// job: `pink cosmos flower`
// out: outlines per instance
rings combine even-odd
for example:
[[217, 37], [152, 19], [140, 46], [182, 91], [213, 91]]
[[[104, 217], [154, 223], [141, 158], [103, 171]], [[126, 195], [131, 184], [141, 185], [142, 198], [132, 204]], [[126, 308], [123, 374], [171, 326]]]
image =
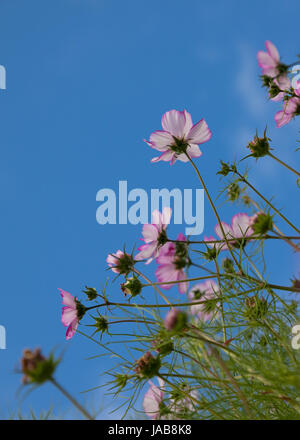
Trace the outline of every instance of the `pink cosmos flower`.
[[77, 311], [76, 296], [75, 298], [69, 293], [61, 289], [58, 289], [62, 297], [62, 302], [66, 307], [62, 307], [62, 313], [61, 320], [63, 325], [67, 327], [66, 336], [65, 335], [66, 340], [71, 339], [74, 335], [77, 329], [79, 321]]
[[124, 255], [124, 254], [125, 253], [120, 250], [119, 250], [114, 254], [109, 254], [106, 260], [106, 261], [113, 272], [118, 273], [119, 273], [118, 265], [120, 260]]
[[[212, 280], [208, 280], [203, 283], [200, 283], [196, 285], [189, 291], [188, 296], [192, 302], [197, 302], [216, 299], [219, 291], [218, 285]], [[215, 318], [219, 315], [216, 313], [216, 309], [220, 306], [218, 302], [215, 307], [210, 310], [206, 305], [204, 301], [202, 304], [191, 305], [191, 313], [199, 318], [201, 321], [205, 322], [210, 321], [214, 316]]]
[[164, 207], [162, 214], [157, 210], [153, 211], [152, 216], [152, 224], [146, 224], [143, 226], [142, 233], [144, 238], [142, 240], [146, 243], [137, 249], [140, 251], [135, 257], [136, 260], [148, 259], [146, 264], [149, 264], [154, 258], [158, 257], [163, 246], [167, 241], [166, 229], [170, 222], [172, 211], [170, 207]]
[[283, 106], [283, 110], [279, 111], [275, 114], [275, 121], [278, 128], [279, 128], [289, 123], [295, 116], [300, 115], [300, 87], [296, 89], [294, 89], [294, 91], [297, 96], [290, 99], [286, 102], [284, 102]]
[[191, 115], [186, 110], [182, 111], [172, 110], [164, 114], [161, 121], [163, 130], [158, 130], [151, 134], [149, 141], [145, 141], [150, 147], [157, 150], [162, 153], [159, 157], [152, 158], [151, 162], [166, 161], [170, 161], [171, 166], [177, 160], [184, 162], [188, 162], [188, 158], [185, 153], [186, 152], [190, 158], [199, 157], [203, 154], [197, 145], [208, 141], [211, 138], [212, 134], [203, 118], [197, 123], [193, 125]]
[[158, 377], [159, 387], [155, 385], [152, 381], [149, 381], [150, 387], [146, 393], [144, 397], [143, 406], [144, 410], [148, 417], [154, 420], [161, 418], [160, 413], [160, 408], [163, 401], [164, 395], [164, 381]]
[[[187, 257], [184, 255], [177, 255], [176, 243], [168, 242], [162, 248], [159, 256], [156, 261], [159, 265], [155, 273], [158, 282], [160, 283], [172, 281], [179, 281], [188, 278], [184, 269], [187, 263]], [[180, 293], [186, 293], [188, 286], [188, 282], [179, 282], [178, 285], [178, 289]], [[172, 288], [174, 284], [161, 284], [160, 287], [167, 290]], [[179, 241], [185, 242], [186, 238], [181, 232], [176, 239]]]
[[[228, 243], [231, 246], [239, 246], [239, 240], [246, 237], [250, 237], [253, 233], [253, 230], [251, 226], [252, 222], [252, 217], [245, 213], [240, 213], [235, 215], [232, 219], [231, 226], [224, 222], [222, 224], [224, 231], [227, 240], [237, 239], [236, 243], [232, 241]], [[228, 248], [227, 243], [225, 242], [223, 243], [208, 243], [208, 246], [213, 247], [215, 246], [217, 250], [227, 250]], [[215, 232], [220, 240], [224, 240], [223, 234], [219, 224], [215, 228]], [[212, 236], [204, 237], [204, 241], [213, 241], [217, 240]]]
[[106, 260], [108, 264], [112, 271], [118, 274], [122, 274], [126, 276], [130, 273], [133, 268], [134, 264], [134, 261], [132, 255], [130, 255], [120, 250], [117, 251], [117, 252], [113, 254], [109, 254]]
[[274, 78], [278, 76], [280, 72], [280, 56], [278, 51], [275, 45], [270, 41], [265, 41], [265, 45], [267, 52], [263, 51], [259, 51], [257, 54], [258, 63], [262, 70], [262, 74], [270, 77]]

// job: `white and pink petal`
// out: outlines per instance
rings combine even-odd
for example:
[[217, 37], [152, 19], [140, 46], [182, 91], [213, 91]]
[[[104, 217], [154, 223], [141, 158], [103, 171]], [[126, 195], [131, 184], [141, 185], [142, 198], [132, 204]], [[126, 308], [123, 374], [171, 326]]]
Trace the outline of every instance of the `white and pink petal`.
[[167, 112], [163, 115], [161, 123], [164, 130], [169, 132], [172, 135], [179, 138], [183, 137], [184, 135], [186, 123], [186, 116], [184, 111], [183, 111], [172, 110]]
[[188, 139], [190, 143], [199, 144], [206, 142], [211, 138], [212, 134], [205, 120], [203, 119], [202, 119], [192, 127], [187, 136]]

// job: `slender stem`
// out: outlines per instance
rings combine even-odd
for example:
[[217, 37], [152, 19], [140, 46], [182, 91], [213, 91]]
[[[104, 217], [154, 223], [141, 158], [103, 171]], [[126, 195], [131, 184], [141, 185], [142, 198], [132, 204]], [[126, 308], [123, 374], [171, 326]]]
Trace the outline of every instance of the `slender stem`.
[[[86, 311], [88, 311], [102, 307], [109, 306], [123, 307], [142, 308], [152, 308], [157, 307], [161, 308], [168, 307], [175, 307], [190, 306], [191, 304], [190, 302], [186, 303], [179, 303], [157, 304], [144, 304], [140, 305], [127, 303], [122, 303], [106, 301], [106, 302], [89, 307], [86, 308]], [[250, 280], [257, 284], [257, 288], [242, 292], [240, 294], [246, 294], [259, 288], [263, 289], [268, 287], [272, 289], [291, 292], [300, 293], [300, 289], [295, 287], [289, 286], [284, 286], [265, 282], [265, 281], [258, 280], [253, 277], [248, 276]], [[210, 278], [217, 278], [217, 275], [207, 277], [203, 277], [188, 279], [180, 281], [167, 282], [170, 284], [175, 284], [181, 282], [195, 281]], [[220, 274], [220, 277], [227, 278], [232, 278], [245, 279], [241, 276], [236, 274], [224, 275], [226, 274]], [[193, 305], [202, 304], [206, 301], [193, 301]], [[152, 286], [152, 283], [147, 285], [143, 285], [143, 287]], [[234, 297], [237, 296], [238, 294], [232, 296]]]
[[[134, 267], [133, 272], [134, 272], [139, 275], [147, 281], [157, 292], [165, 301], [167, 304], [171, 304], [170, 302], [160, 289], [157, 288], [157, 283], [152, 283], [150, 279], [146, 277], [146, 276], [136, 269]], [[160, 284], [165, 284], [163, 283], [162, 283]]]
[[176, 353], [180, 354], [180, 355], [189, 359], [201, 366], [202, 368], [216, 378], [217, 378], [217, 375], [213, 373], [210, 369], [197, 359], [189, 354], [182, 351], [178, 349], [176, 349], [172, 350]]
[[[266, 282], [263, 277], [262, 275], [256, 266], [249, 257], [244, 249], [243, 251], [247, 259], [250, 263], [257, 274], [263, 283], [265, 284]], [[276, 297], [287, 309], [288, 307], [284, 300], [277, 295], [273, 292], [272, 295]], [[267, 285], [271, 288], [272, 288], [271, 285]]]
[[71, 402], [86, 418], [90, 420], [94, 420], [94, 417], [91, 416], [84, 407], [79, 404], [75, 398], [67, 391], [52, 377], [50, 380], [50, 381], [66, 398], [71, 401]]
[[[285, 236], [283, 237], [270, 235], [266, 235], [260, 236], [262, 235], [256, 236], [252, 235], [244, 238], [251, 240], [258, 240], [273, 239], [278, 240], [284, 238], [291, 240], [300, 240], [300, 236]], [[188, 240], [184, 243], [188, 244], [216, 244], [223, 243], [226, 241], [224, 240], [205, 240], [195, 241]], [[227, 243], [236, 242], [236, 238], [227, 238]], [[176, 243], [182, 243], [181, 241], [168, 239], [169, 242]]]
[[299, 234], [300, 234], [300, 230], [295, 226], [272, 204], [249, 182], [246, 178], [237, 171], [236, 170], [236, 174], [240, 177], [241, 181], [248, 185], [265, 203], [269, 206], [291, 227]]
[[217, 260], [218, 259], [214, 259], [217, 275], [218, 282], [220, 295], [221, 297], [220, 306], [221, 304], [221, 312], [222, 322], [223, 332], [224, 342], [225, 344], [227, 340], [225, 322], [224, 312], [223, 303], [223, 299], [221, 283], [219, 266]]
[[[247, 277], [240, 275], [232, 273], [228, 274], [221, 274], [219, 275], [220, 277], [225, 278], [229, 278], [248, 279], [248, 277], [251, 281], [255, 282], [262, 287], [267, 287], [279, 290], [294, 292], [300, 293], [300, 289], [295, 287], [283, 286], [266, 282], [247, 275]], [[213, 275], [203, 277], [199, 277], [175, 281], [165, 282], [162, 284], [176, 284], [182, 282], [189, 282], [207, 279], [212, 278], [217, 278], [218, 276], [217, 274]], [[147, 285], [143, 285], [143, 287], [151, 286], [153, 284], [149, 284]], [[161, 283], [157, 283], [155, 284], [159, 284]]]
[[[198, 364], [206, 371], [212, 376], [215, 378], [216, 384], [217, 384], [222, 387], [228, 389], [232, 392], [232, 390], [228, 383], [225, 381], [220, 379], [213, 365], [210, 363], [212, 370], [197, 359], [187, 353], [181, 351], [182, 350], [177, 350], [177, 349], [173, 351], [184, 357], [186, 357]], [[207, 355], [206, 356], [206, 352], [204, 349], [204, 353], [206, 361], [209, 362], [209, 359]], [[231, 404], [232, 409], [235, 411], [235, 407]], [[212, 381], [215, 379], [211, 379]]]
[[[202, 300], [200, 301], [196, 301], [179, 303], [163, 304], [150, 304], [142, 305], [126, 303], [122, 303], [108, 302], [101, 304], [96, 305], [88, 308], [86, 309], [89, 310], [107, 306], [129, 307], [138, 308], [150, 308], [152, 309], [156, 307], [159, 308], [182, 307], [194, 305], [204, 304], [208, 301], [206, 300]], [[238, 296], [247, 294], [257, 290], [257, 287], [241, 292], [239, 292], [231, 296], [226, 297], [229, 299], [231, 298], [235, 298]], [[289, 291], [289, 288], [284, 289]], [[109, 322], [111, 323], [115, 322], [114, 320], [113, 322]], [[300, 292], [300, 288], [298, 291]]]
[[126, 319], [128, 320], [124, 320], [112, 321], [108, 322], [108, 325], [112, 324], [127, 323], [139, 323], [150, 324], [154, 324], [158, 325], [156, 321], [142, 320], [134, 320]]
[[243, 272], [241, 267], [234, 254], [234, 253], [229, 244], [221, 221], [215, 206], [211, 198], [207, 188], [201, 175], [197, 167], [192, 160], [188, 154], [189, 153], [185, 153], [192, 165], [196, 172], [199, 179], [201, 183], [212, 208], [217, 220], [222, 233], [227, 245], [228, 249], [231, 254], [232, 257], [240, 271]]
[[161, 282], [157, 282], [149, 284], [144, 284], [143, 287], [147, 287], [161, 285], [170, 285], [180, 283], [196, 281], [200, 280], [204, 280], [212, 278], [217, 278], [217, 275], [215, 274], [213, 275], [207, 275], [202, 277], [198, 277], [181, 280], [171, 281]]
[[290, 166], [281, 160], [270, 152], [267, 154], [279, 163], [284, 166], [299, 177], [300, 177], [300, 173]]
[[253, 417], [252, 413], [250, 409], [247, 401], [246, 398], [242, 392], [236, 381], [230, 372], [222, 358], [219, 355], [217, 351], [214, 347], [211, 347], [211, 351], [213, 355], [227, 376], [237, 393], [240, 398], [244, 408], [249, 417], [252, 419]]
[[281, 337], [266, 320], [263, 320], [262, 322], [271, 332], [278, 340], [281, 344], [282, 346], [287, 352], [290, 358], [295, 365], [297, 365], [297, 361], [293, 352], [289, 347], [282, 339]]
[[[179, 391], [187, 397], [187, 398], [201, 406], [202, 406], [202, 402], [195, 398], [191, 393], [187, 393], [187, 392], [181, 389], [174, 384], [170, 381], [168, 379], [165, 375], [158, 374], [158, 376], [173, 388], [178, 391]], [[208, 411], [212, 414], [218, 418], [221, 418], [225, 420], [221, 415], [217, 413], [208, 406], [206, 409]]]

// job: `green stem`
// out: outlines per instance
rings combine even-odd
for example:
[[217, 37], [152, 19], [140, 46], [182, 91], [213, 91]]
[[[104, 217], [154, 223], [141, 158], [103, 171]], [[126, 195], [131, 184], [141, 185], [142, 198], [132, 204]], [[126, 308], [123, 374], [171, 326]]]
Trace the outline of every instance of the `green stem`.
[[279, 163], [284, 166], [299, 177], [300, 177], [300, 173], [298, 172], [293, 168], [281, 160], [270, 152], [267, 154]]
[[227, 367], [225, 363], [221, 357], [219, 355], [217, 351], [214, 347], [211, 347], [211, 351], [213, 355], [225, 373], [232, 385], [240, 399], [242, 403], [246, 413], [252, 420], [253, 416], [248, 404], [246, 398], [242, 392], [236, 381]]
[[70, 394], [52, 377], [50, 380], [50, 381], [66, 398], [83, 414], [86, 418], [90, 420], [94, 420], [94, 417], [91, 416], [84, 407], [79, 404], [75, 398]]
[[[181, 389], [175, 385], [165, 377], [165, 375], [158, 374], [158, 376], [173, 388], [183, 394], [188, 398], [202, 407], [203, 403], [197, 399], [190, 393], [188, 393]], [[218, 418], [221, 418], [225, 420], [221, 415], [217, 413], [213, 410], [210, 408], [208, 407], [205, 409]]]
[[214, 259], [217, 275], [218, 282], [220, 295], [221, 297], [221, 312], [222, 322], [223, 334], [224, 342], [225, 344], [227, 340], [225, 322], [224, 312], [223, 303], [223, 299], [221, 283], [219, 266], [217, 261], [218, 260]]
[[[282, 237], [282, 236], [265, 235], [261, 235], [257, 236], [251, 235], [252, 236], [244, 237], [250, 240], [260, 240], [271, 239], [278, 240], [283, 239], [296, 240], [300, 240], [300, 236], [286, 236]], [[188, 244], [216, 244], [223, 243], [226, 241], [224, 240], [204, 240], [194, 241], [188, 240], [184, 243]], [[236, 238], [228, 239], [227, 237], [227, 242], [229, 243], [233, 242], [234, 243], [237, 241]], [[182, 241], [168, 239], [169, 242], [176, 243], [182, 243]]]
[[185, 153], [192, 165], [195, 170], [200, 181], [202, 185], [211, 206], [215, 215], [222, 233], [227, 245], [229, 251], [232, 257], [240, 271], [243, 272], [241, 267], [234, 254], [229, 244], [220, 218], [213, 202], [211, 198], [208, 190], [200, 173], [197, 167], [192, 160], [188, 154], [189, 153]]
[[[157, 283], [152, 283], [150, 279], [146, 277], [146, 276], [136, 269], [134, 267], [133, 272], [134, 272], [146, 280], [157, 292], [165, 301], [167, 304], [171, 304], [170, 302], [160, 289], [157, 288]], [[165, 283], [160, 283], [163, 284]]]
[[248, 185], [267, 205], [275, 211], [277, 215], [278, 215], [291, 227], [299, 234], [300, 234], [300, 230], [295, 226], [272, 204], [251, 184], [248, 180], [237, 171], [234, 172], [239, 176], [241, 181]]

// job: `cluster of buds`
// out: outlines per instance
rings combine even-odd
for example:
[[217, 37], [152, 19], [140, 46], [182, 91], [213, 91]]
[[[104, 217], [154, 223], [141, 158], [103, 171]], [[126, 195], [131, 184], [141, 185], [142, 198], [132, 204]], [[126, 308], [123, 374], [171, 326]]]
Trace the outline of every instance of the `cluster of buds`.
[[126, 282], [121, 284], [121, 289], [126, 297], [126, 295], [130, 295], [132, 297], [134, 297], [140, 294], [142, 289], [142, 284], [138, 278], [134, 276], [127, 279]]
[[244, 314], [247, 319], [252, 320], [259, 320], [263, 318], [266, 314], [268, 310], [268, 306], [266, 301], [264, 297], [260, 298], [254, 296], [246, 299], [245, 304], [245, 309]]
[[165, 318], [164, 322], [164, 326], [167, 331], [175, 333], [179, 333], [185, 329], [187, 325], [187, 314], [184, 312], [176, 308], [172, 308], [168, 313]]
[[155, 357], [152, 355], [150, 351], [147, 351], [144, 355], [137, 360], [136, 363], [135, 371], [139, 377], [149, 379], [157, 375], [161, 366], [161, 362], [159, 356]]
[[40, 348], [33, 349], [35, 350], [26, 349], [23, 351], [23, 355], [21, 359], [21, 370], [23, 374], [22, 383], [25, 384], [33, 383], [40, 384], [44, 383], [46, 381], [51, 379], [57, 365], [59, 361], [55, 361], [52, 355], [49, 356], [49, 358], [45, 358], [42, 354]]

